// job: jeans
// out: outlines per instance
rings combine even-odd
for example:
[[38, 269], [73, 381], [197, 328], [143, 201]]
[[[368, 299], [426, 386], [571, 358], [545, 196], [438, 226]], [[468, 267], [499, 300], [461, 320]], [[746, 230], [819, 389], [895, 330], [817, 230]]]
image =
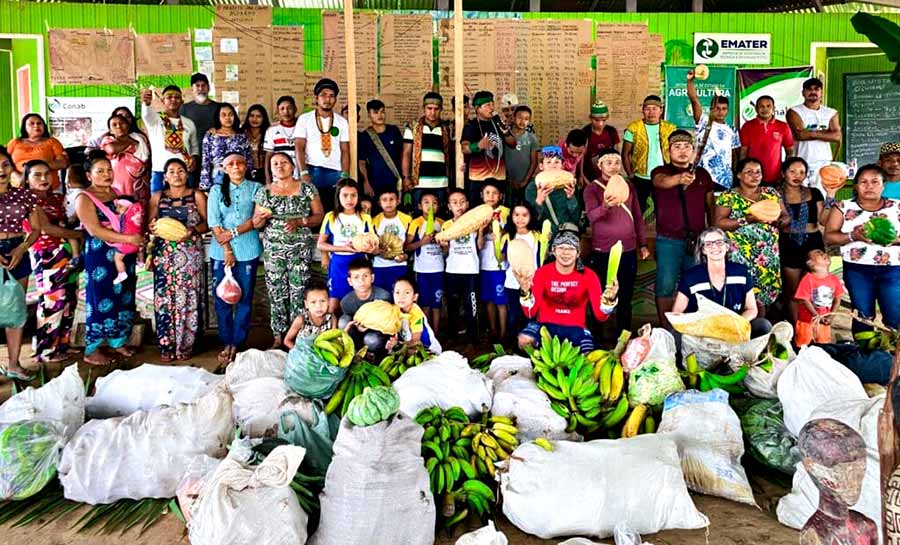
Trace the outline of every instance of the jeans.
[[479, 274], [469, 274], [445, 273], [445, 293], [448, 298], [448, 322], [460, 324], [459, 306], [462, 305], [462, 311], [465, 321], [461, 324], [460, 331], [465, 330], [469, 336], [473, 337], [481, 333], [478, 327], [478, 306], [477, 291], [479, 280]]
[[307, 165], [307, 169], [311, 180], [318, 190], [323, 207], [326, 212], [333, 210], [335, 199], [335, 187], [340, 177], [340, 171], [318, 166]]
[[[619, 284], [618, 295], [618, 303], [615, 311], [617, 332], [625, 330], [631, 331], [632, 313], [633, 315], [632, 303], [637, 272], [637, 250], [632, 250], [622, 253], [620, 264], [616, 278]], [[605, 284], [609, 257], [609, 253], [595, 250], [587, 257], [586, 264], [601, 280], [601, 284]], [[607, 285], [603, 285], [604, 290]]]
[[[217, 319], [217, 327], [220, 340], [226, 345], [239, 346], [245, 341], [251, 325], [251, 313], [259, 259], [237, 262], [232, 269], [232, 275], [239, 285], [242, 293], [241, 299], [236, 305], [230, 305], [221, 300], [218, 296], [214, 296]], [[225, 274], [224, 261], [212, 260], [215, 290], [224, 278]]]
[[[877, 301], [885, 325], [891, 328], [897, 328], [900, 322], [900, 265], [891, 266], [867, 265], [852, 263], [843, 260], [843, 279], [850, 296], [852, 308], [864, 317], [874, 319], [876, 312], [875, 305]], [[852, 328], [854, 333], [872, 329], [854, 320]]]
[[679, 279], [682, 273], [695, 265], [694, 256], [686, 254], [686, 241], [668, 238], [657, 234], [655, 250], [655, 254], [657, 270], [655, 288], [655, 295], [659, 298], [673, 297], [675, 295]]

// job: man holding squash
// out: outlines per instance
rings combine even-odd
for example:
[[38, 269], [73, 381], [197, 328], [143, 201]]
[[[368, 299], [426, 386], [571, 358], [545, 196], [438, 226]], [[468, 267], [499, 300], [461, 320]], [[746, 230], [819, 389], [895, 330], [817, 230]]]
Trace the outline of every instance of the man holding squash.
[[834, 143], [840, 146], [842, 136], [837, 111], [822, 104], [823, 84], [818, 78], [809, 78], [802, 85], [803, 104], [792, 107], [787, 113], [786, 120], [793, 132], [797, 155], [805, 160], [809, 167], [808, 173], [810, 186], [820, 188], [819, 168], [833, 160], [831, 144]]

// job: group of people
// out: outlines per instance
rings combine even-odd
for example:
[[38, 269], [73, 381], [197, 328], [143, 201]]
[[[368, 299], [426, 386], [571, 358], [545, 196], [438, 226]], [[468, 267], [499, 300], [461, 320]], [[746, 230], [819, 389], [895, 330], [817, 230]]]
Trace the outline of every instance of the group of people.
[[[376, 98], [365, 105], [370, 125], [357, 135], [359, 180], [350, 179], [349, 124], [336, 110], [339, 86], [326, 77], [314, 87], [315, 109], [300, 115], [294, 97], [279, 97], [274, 122], [263, 104], [248, 107], [242, 122], [234, 105], [211, 101], [206, 75], [191, 77], [194, 100], [185, 104], [178, 86], [142, 91], [140, 122], [127, 107], [113, 111], [105, 134], [88, 142], [85, 166], [73, 165], [39, 114], [25, 115], [20, 133], [0, 156], [0, 263], [24, 286], [33, 270], [39, 299], [34, 350], [39, 363], [68, 358], [80, 270], [87, 272], [85, 361], [100, 365], [133, 352], [127, 345], [135, 315], [136, 264], [139, 258], [153, 271], [156, 332], [162, 361], [190, 359], [204, 319], [206, 259], [210, 259], [215, 292], [224, 281], [240, 287], [237, 303], [214, 298], [223, 366], [247, 340], [258, 267], [263, 264], [275, 347], [291, 346], [300, 338], [337, 324], [356, 328], [351, 315], [364, 301], [394, 300], [410, 323], [403, 338], [388, 341], [435, 343], [446, 328], [471, 340], [483, 336], [512, 345], [535, 344], [542, 324], [587, 350], [594, 345], [595, 322], [614, 314], [617, 330], [632, 329], [632, 307], [639, 260], [656, 259], [655, 295], [660, 324], [667, 325], [666, 313], [696, 311], [698, 293], [745, 316], [764, 332], [766, 316], [788, 317], [797, 324], [798, 344], [827, 339], [831, 313], [837, 309], [844, 285], [830, 275], [826, 245], [840, 248], [846, 288], [859, 315], [873, 318], [877, 301], [887, 326], [900, 326], [900, 310], [887, 302], [900, 292], [900, 247], [872, 243], [863, 225], [872, 217], [884, 217], [900, 229], [900, 142], [881, 145], [879, 162], [856, 170], [853, 197], [842, 201], [819, 181], [818, 168], [831, 162], [831, 145], [842, 138], [836, 112], [822, 104], [822, 82], [812, 77], [803, 84], [804, 102], [788, 110], [787, 123], [776, 119], [774, 98], [757, 98], [755, 118], [737, 130], [729, 126], [729, 100], [717, 94], [705, 115], [690, 72], [687, 86], [696, 125], [691, 132], [664, 121], [662, 99], [649, 95], [642, 103], [642, 116], [620, 132], [608, 124], [609, 106], [598, 100], [590, 107], [589, 123], [542, 147], [534, 133], [531, 109], [511, 95], [502, 96], [499, 114], [488, 90], [464, 98], [466, 117], [459, 144], [465, 157], [464, 180], [455, 180], [453, 124], [443, 121], [444, 98], [434, 91], [423, 95], [421, 117], [402, 128], [385, 123], [385, 104]], [[494, 208], [493, 222], [475, 233], [440, 243], [434, 237], [480, 203]], [[508, 257], [510, 242], [521, 239], [531, 249], [537, 271], [529, 286], [513, 273]], [[355, 236], [368, 233], [397, 236], [403, 249], [396, 255], [354, 245]], [[31, 375], [19, 363], [22, 329], [8, 329], [9, 376], [27, 380]], [[151, 236], [160, 218], [175, 218], [187, 229], [180, 241]], [[624, 248], [616, 280], [602, 287], [613, 245], [620, 240]], [[566, 170], [573, 181], [558, 188], [536, 183], [538, 172]], [[778, 219], [755, 217], [751, 207], [764, 199], [778, 203]], [[614, 176], [627, 179], [628, 198], [620, 203], [606, 192]], [[327, 272], [326, 283], [313, 278], [311, 264], [320, 259]], [[545, 220], [552, 226], [550, 241], [540, 235]], [[655, 224], [655, 240], [648, 236], [648, 224]]]

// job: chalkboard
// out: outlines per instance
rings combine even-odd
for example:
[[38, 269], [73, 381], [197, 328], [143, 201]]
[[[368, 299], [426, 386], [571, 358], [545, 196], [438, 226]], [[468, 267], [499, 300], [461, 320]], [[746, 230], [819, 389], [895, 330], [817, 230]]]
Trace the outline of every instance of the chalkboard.
[[900, 86], [891, 82], [889, 73], [861, 73], [859, 74], [845, 74], [844, 81], [845, 142], [846, 146], [845, 155], [847, 161], [856, 160], [858, 166], [876, 162], [881, 144], [900, 141]]

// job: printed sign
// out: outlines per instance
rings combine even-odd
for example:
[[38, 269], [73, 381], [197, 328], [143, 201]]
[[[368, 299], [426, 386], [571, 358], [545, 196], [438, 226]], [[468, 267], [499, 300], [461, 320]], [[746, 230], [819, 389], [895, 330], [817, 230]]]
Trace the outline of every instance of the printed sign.
[[802, 91], [802, 83], [813, 75], [813, 70], [811, 66], [802, 67], [763, 69], [741, 69], [737, 71], [740, 96], [740, 125], [756, 117], [755, 105], [758, 98], [764, 96], [770, 96], [775, 101], [775, 118], [785, 122], [786, 113], [789, 108], [803, 102]]
[[694, 33], [694, 62], [706, 64], [766, 65], [770, 64], [771, 44], [770, 34], [742, 34], [720, 33]]
[[107, 121], [114, 109], [121, 107], [128, 107], [133, 113], [135, 106], [135, 99], [130, 97], [77, 98], [64, 97], [51, 97], [47, 99], [48, 120], [51, 134], [60, 141], [63, 147], [74, 147], [87, 145], [91, 139], [101, 136], [107, 132]]
[[[666, 88], [665, 107], [665, 118], [680, 128], [690, 130], [695, 128], [690, 100], [687, 91], [687, 74], [694, 67], [672, 66], [665, 66], [665, 84]], [[706, 80], [695, 82], [699, 99], [703, 109], [702, 117], [708, 116], [709, 108], [713, 95], [717, 93], [728, 98], [734, 105], [735, 69], [731, 67], [712, 67]], [[727, 120], [728, 125], [733, 125], [733, 108]]]

